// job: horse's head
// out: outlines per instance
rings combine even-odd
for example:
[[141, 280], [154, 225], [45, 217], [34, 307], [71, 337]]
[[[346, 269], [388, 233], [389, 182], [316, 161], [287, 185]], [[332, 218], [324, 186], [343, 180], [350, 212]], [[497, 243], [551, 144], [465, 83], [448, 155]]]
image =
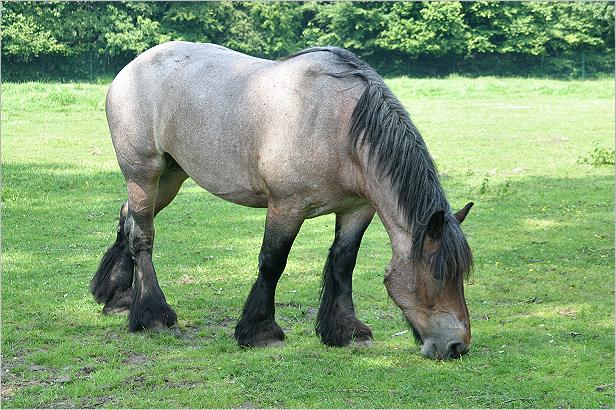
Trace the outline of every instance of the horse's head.
[[459, 226], [465, 218], [473, 204], [470, 203], [454, 215], [447, 215], [442, 211], [435, 212], [430, 218], [423, 235], [423, 245], [419, 253], [408, 255], [394, 255], [386, 271], [385, 284], [389, 295], [400, 308], [411, 326], [416, 340], [422, 344], [421, 353], [430, 358], [456, 358], [468, 351], [471, 339], [469, 315], [464, 296], [463, 281], [472, 264], [471, 252]]

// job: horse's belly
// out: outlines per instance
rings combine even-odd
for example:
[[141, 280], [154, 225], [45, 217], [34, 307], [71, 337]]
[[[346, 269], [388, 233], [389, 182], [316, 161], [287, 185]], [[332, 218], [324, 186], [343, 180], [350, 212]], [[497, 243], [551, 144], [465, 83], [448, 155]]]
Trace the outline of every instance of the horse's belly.
[[235, 152], [228, 147], [237, 146], [233, 144], [223, 144], [215, 138], [209, 139], [202, 134], [197, 138], [197, 134], [193, 134], [194, 138], [189, 138], [184, 135], [178, 135], [171, 139], [174, 143], [168, 145], [165, 149], [194, 181], [201, 187], [214, 195], [231, 202], [250, 207], [267, 207], [267, 198], [260, 187], [259, 178], [255, 175], [254, 168], [248, 155]]
[[331, 98], [323, 98], [319, 84], [315, 85], [301, 75], [305, 67], [297, 67], [245, 57], [215, 49], [201, 56], [191, 55], [190, 59], [175, 58], [187, 66], [170, 76], [157, 106], [157, 145], [161, 151], [168, 152], [199, 185], [213, 194], [231, 202], [253, 207], [267, 207], [268, 202], [294, 201], [312, 217], [338, 209], [345, 199], [338, 188], [339, 151], [336, 137], [344, 132], [339, 118], [346, 118], [348, 107]]
[[263, 208], [267, 207], [268, 203], [266, 196], [255, 191], [233, 183], [233, 181], [229, 181], [222, 179], [218, 179], [214, 181], [210, 178], [199, 175], [192, 176], [189, 172], [189, 175], [198, 185], [212, 194], [218, 197], [233, 203], [250, 207]]

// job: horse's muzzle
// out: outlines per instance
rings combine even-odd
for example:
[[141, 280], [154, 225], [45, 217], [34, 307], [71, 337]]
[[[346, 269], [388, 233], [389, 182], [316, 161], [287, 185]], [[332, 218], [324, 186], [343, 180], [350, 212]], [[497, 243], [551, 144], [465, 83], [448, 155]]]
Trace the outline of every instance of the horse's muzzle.
[[426, 357], [432, 359], [444, 360], [447, 359], [456, 359], [467, 353], [469, 351], [469, 347], [463, 341], [452, 341], [448, 343], [436, 343], [429, 340], [425, 340], [421, 348], [421, 353]]

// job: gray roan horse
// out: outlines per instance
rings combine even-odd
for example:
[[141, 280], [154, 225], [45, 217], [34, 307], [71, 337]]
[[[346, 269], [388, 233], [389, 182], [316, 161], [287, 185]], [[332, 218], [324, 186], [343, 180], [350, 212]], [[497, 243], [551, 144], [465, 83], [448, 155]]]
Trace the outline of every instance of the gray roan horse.
[[388, 292], [409, 322], [425, 356], [435, 358], [460, 357], [470, 346], [470, 323], [462, 283], [472, 264], [472, 255], [460, 226], [473, 203], [452, 214], [427, 147], [403, 107], [374, 70], [347, 50], [329, 47], [310, 48], [277, 62], [256, 58], [215, 45], [172, 41], [155, 47], [140, 55], [118, 74], [107, 93], [106, 113], [119, 165], [127, 182], [128, 200], [121, 208], [116, 242], [105, 254], [91, 284], [91, 291], [106, 313], [129, 312], [129, 330], [176, 328], [177, 317], [159, 287], [152, 260], [155, 216], [172, 201], [188, 176], [214, 195], [240, 205], [267, 208], [266, 226], [258, 263], [258, 277], [249, 294], [234, 333], [240, 346], [261, 346], [280, 343], [285, 335], [275, 320], [275, 289], [303, 220], [332, 212], [336, 214], [335, 237], [325, 265], [316, 329], [324, 344], [335, 346], [369, 343], [372, 331], [356, 317], [352, 296], [352, 275], [362, 235], [377, 212], [390, 238], [393, 256], [383, 279]]

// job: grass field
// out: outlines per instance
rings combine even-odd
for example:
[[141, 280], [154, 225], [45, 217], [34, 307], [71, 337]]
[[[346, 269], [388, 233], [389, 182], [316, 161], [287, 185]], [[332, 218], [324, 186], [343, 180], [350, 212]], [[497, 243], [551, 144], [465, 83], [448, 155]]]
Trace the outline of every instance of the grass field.
[[452, 206], [459, 208], [472, 199], [476, 204], [463, 226], [476, 258], [476, 268], [465, 289], [474, 332], [471, 353], [456, 361], [431, 361], [422, 357], [410, 334], [395, 335], [407, 328], [397, 307], [388, 299], [383, 283], [383, 270], [391, 257], [388, 239], [378, 217], [366, 233], [355, 272], [354, 293], [358, 317], [371, 326], [376, 340], [370, 349], [325, 348], [314, 333], [320, 275], [333, 234], [333, 216], [307, 221], [298, 237], [277, 294], [277, 319], [288, 335], [285, 347], [251, 350], [239, 349], [231, 334], [255, 275], [265, 211], [236, 206], [215, 198], [188, 181], [175, 202], [158, 217], [154, 260], [163, 291], [178, 314], [182, 338], [148, 333], [128, 334], [125, 317], [103, 316], [88, 292], [89, 281], [104, 251], [114, 240], [118, 209], [126, 194], [109, 137], [103, 107], [107, 84], [2, 84], [2, 405], [6, 407], [527, 407], [614, 407], [614, 166], [593, 166], [576, 162], [596, 149], [614, 146], [614, 82], [610, 79], [578, 82], [524, 79], [458, 78], [427, 80], [396, 78], [387, 82], [406, 105], [435, 158]]

